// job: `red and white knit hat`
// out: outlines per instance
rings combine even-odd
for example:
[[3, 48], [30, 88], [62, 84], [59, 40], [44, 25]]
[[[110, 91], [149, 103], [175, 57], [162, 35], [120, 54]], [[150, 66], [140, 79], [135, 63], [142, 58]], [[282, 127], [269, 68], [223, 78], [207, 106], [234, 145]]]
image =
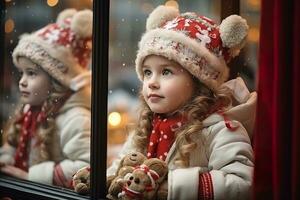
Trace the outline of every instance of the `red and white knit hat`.
[[88, 66], [90, 61], [92, 45], [92, 20], [93, 16], [92, 11], [88, 10], [77, 11], [74, 9], [66, 9], [58, 15], [56, 23], [50, 24], [37, 31], [30, 34], [26, 34], [22, 35], [20, 40], [13, 52], [13, 61], [15, 65], [18, 65], [18, 58], [23, 56], [29, 58], [34, 63], [38, 65], [51, 76], [63, 85], [74, 90], [77, 90], [71, 86], [77, 83], [72, 83], [72, 79], [77, 76], [84, 73], [88, 73]]
[[227, 64], [231, 59], [239, 54], [240, 50], [245, 44], [246, 39], [248, 32], [248, 26], [246, 20], [241, 17], [236, 15], [232, 15], [223, 20], [220, 25], [215, 24], [211, 19], [189, 12], [180, 14], [178, 10], [172, 7], [163, 6], [159, 6], [148, 16], [146, 27], [146, 32], [143, 36], [139, 44], [139, 48], [136, 60], [136, 69], [139, 79], [143, 79], [142, 65], [145, 58], [149, 55], [160, 55], [177, 62], [210, 88], [214, 90], [229, 78], [229, 69]]

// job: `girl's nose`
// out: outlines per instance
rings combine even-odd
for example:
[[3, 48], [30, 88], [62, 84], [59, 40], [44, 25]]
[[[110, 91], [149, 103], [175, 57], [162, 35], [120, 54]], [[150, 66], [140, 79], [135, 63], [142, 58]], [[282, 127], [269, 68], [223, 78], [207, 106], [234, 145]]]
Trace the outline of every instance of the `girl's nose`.
[[160, 87], [159, 82], [155, 76], [151, 77], [151, 78], [148, 83], [148, 87], [151, 89], [158, 89]]
[[22, 76], [19, 82], [19, 86], [24, 87], [28, 86], [27, 85], [27, 82], [25, 77], [23, 76]]

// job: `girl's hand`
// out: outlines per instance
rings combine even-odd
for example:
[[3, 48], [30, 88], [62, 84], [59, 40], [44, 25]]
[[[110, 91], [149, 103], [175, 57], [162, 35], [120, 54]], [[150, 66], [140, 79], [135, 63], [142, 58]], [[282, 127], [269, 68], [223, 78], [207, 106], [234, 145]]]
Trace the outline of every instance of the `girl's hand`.
[[27, 180], [28, 178], [28, 174], [27, 172], [15, 167], [11, 165], [3, 165], [2, 167], [1, 165], [0, 171], [8, 175], [18, 178]]
[[165, 180], [160, 184], [157, 194], [157, 199], [160, 200], [166, 200], [168, 196], [168, 182], [169, 181]]

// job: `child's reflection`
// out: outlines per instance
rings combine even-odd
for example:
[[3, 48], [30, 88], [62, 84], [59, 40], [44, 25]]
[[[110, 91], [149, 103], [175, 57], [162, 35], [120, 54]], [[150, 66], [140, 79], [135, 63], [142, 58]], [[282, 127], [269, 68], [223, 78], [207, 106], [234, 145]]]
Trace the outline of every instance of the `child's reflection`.
[[88, 10], [80, 11], [69, 9], [64, 11], [59, 15], [56, 23], [49, 25], [31, 34], [22, 37], [13, 53], [13, 60], [20, 73], [19, 89], [21, 94], [20, 103], [15, 115], [8, 125], [4, 135], [5, 144], [0, 148], [0, 160], [1, 172], [19, 178], [66, 187], [70, 187], [72, 176], [76, 171], [90, 162], [90, 86], [88, 65], [90, 60], [92, 32], [92, 12]]

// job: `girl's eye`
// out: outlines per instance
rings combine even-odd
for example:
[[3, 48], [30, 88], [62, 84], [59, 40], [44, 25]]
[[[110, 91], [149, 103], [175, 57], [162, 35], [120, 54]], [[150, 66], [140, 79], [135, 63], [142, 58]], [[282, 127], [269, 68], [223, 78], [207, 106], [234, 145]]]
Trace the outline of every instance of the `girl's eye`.
[[146, 69], [143, 71], [144, 75], [144, 76], [149, 77], [152, 73], [150, 70]]
[[29, 71], [27, 72], [28, 76], [36, 76], [38, 74], [34, 71]]
[[162, 73], [164, 75], [169, 75], [173, 74], [171, 70], [167, 69], [164, 69]]
[[20, 79], [21, 77], [22, 79], [23, 73], [23, 71], [19, 71], [18, 75]]

